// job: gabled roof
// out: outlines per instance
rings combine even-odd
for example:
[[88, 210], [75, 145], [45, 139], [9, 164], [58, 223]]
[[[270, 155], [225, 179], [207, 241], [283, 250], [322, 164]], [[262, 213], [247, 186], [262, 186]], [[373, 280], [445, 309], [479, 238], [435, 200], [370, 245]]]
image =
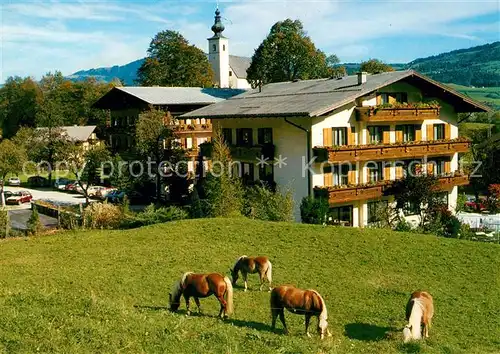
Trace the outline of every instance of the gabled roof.
[[209, 104], [221, 101], [242, 92], [241, 90], [235, 90], [211, 88], [185, 87], [118, 87], [118, 89], [136, 97], [150, 104], [155, 105], [191, 104]]
[[237, 78], [242, 79], [246, 79], [247, 77], [247, 70], [250, 66], [251, 62], [251, 58], [231, 55], [229, 57], [229, 64], [234, 73]]
[[441, 98], [445, 101], [450, 101], [458, 112], [489, 111], [489, 107], [474, 101], [450, 88], [412, 70], [398, 71], [369, 75], [365, 83], [358, 85], [357, 74], [338, 79], [322, 79], [275, 83], [263, 86], [261, 91], [255, 89], [244, 93], [222, 102], [187, 113], [182, 116], [188, 118], [200, 117], [213, 118], [236, 117], [303, 116], [308, 117], [321, 116], [347, 104], [354, 103], [357, 98], [364, 96], [393, 83], [403, 80], [411, 84], [422, 88], [431, 97]]
[[[97, 126], [78, 126], [64, 126], [57, 128], [61, 130], [61, 135], [66, 137], [70, 140], [76, 142], [84, 142], [88, 140], [94, 132]], [[41, 127], [37, 130], [46, 130], [49, 128]]]

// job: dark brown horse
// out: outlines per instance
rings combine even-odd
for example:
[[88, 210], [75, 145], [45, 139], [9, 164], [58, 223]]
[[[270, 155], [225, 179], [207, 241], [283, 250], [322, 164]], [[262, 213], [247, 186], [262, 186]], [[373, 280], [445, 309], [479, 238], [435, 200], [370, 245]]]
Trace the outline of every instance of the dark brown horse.
[[415, 291], [411, 296], [406, 307], [406, 319], [408, 322], [403, 331], [404, 342], [407, 342], [411, 340], [418, 340], [422, 338], [422, 325], [424, 334], [427, 339], [429, 336], [428, 332], [431, 325], [431, 321], [434, 314], [433, 298], [428, 292], [422, 291]]
[[285, 285], [274, 288], [271, 293], [271, 300], [272, 328], [275, 329], [276, 321], [278, 314], [287, 334], [288, 332], [285, 322], [284, 313], [284, 308], [295, 314], [301, 314], [305, 315], [305, 326], [307, 337], [311, 336], [308, 330], [311, 317], [314, 316], [318, 318], [318, 331], [322, 340], [325, 335], [331, 336], [328, 329], [326, 304], [320, 294], [314, 290], [302, 290], [289, 285]]
[[245, 291], [248, 289], [247, 278], [248, 274], [259, 273], [260, 281], [260, 286], [259, 290], [262, 290], [266, 277], [269, 284], [269, 291], [271, 291], [272, 277], [272, 265], [268, 258], [264, 256], [256, 257], [241, 256], [237, 259], [233, 269], [230, 269], [233, 285], [235, 285], [239, 277], [239, 272], [241, 272], [244, 281]]
[[180, 299], [182, 295], [186, 301], [187, 314], [190, 315], [190, 307], [189, 301], [192, 296], [201, 314], [201, 308], [199, 298], [204, 298], [214, 294], [221, 305], [219, 317], [231, 315], [233, 311], [233, 288], [230, 279], [218, 273], [202, 274], [197, 274], [189, 272], [183, 275], [180, 280], [175, 282], [169, 295], [169, 300], [170, 310], [176, 312], [180, 306]]

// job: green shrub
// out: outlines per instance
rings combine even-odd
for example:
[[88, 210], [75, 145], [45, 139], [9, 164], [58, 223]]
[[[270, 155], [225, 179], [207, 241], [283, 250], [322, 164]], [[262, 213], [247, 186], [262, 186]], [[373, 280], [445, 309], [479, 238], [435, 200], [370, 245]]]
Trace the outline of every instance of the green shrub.
[[174, 206], [156, 208], [152, 203], [142, 212], [127, 217], [122, 224], [122, 227], [132, 228], [161, 223], [177, 220], [188, 219], [188, 213], [181, 208]]
[[259, 186], [258, 185], [247, 188], [244, 209], [244, 215], [250, 218], [269, 221], [293, 221], [293, 211], [294, 205], [293, 194], [290, 188], [278, 189], [274, 191], [264, 186]]
[[81, 216], [73, 212], [60, 211], [59, 214], [58, 223], [58, 227], [61, 228], [69, 230], [74, 230], [80, 228], [82, 224]]
[[324, 224], [326, 221], [327, 214], [329, 210], [329, 205], [327, 199], [323, 198], [304, 197], [301, 203], [300, 209], [302, 222], [309, 224]]
[[10, 222], [8, 211], [4, 209], [0, 209], [0, 238], [4, 238], [9, 236]]
[[92, 203], [84, 209], [83, 214], [83, 227], [93, 229], [111, 229], [118, 228], [121, 224], [123, 220], [123, 212], [120, 206], [104, 203]]
[[27, 226], [27, 230], [28, 234], [32, 235], [36, 235], [40, 233], [43, 229], [43, 226], [40, 220], [39, 214], [36, 206], [34, 205], [33, 204], [33, 209], [29, 219], [28, 218]]
[[397, 223], [394, 229], [395, 231], [406, 232], [411, 232], [413, 229], [412, 225], [403, 218], [397, 222]]
[[198, 188], [194, 188], [190, 196], [190, 198], [189, 213], [191, 218], [201, 218], [205, 217], [207, 213], [206, 208], [200, 198], [197, 189]]

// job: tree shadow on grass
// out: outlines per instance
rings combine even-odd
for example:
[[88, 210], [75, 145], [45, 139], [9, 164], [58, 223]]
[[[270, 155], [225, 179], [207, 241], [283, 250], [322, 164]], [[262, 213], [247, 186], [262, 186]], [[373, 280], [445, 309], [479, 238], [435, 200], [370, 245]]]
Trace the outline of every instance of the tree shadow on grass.
[[227, 319], [226, 322], [235, 326], [240, 327], [255, 329], [259, 330], [260, 331], [264, 331], [274, 333], [284, 333], [284, 330], [280, 329], [273, 330], [270, 325], [268, 325], [264, 323], [252, 321], [247, 321], [235, 319]]
[[396, 330], [396, 328], [392, 327], [383, 327], [370, 324], [356, 322], [345, 325], [345, 332], [347, 336], [352, 339], [367, 341], [379, 341], [387, 338], [388, 334]]

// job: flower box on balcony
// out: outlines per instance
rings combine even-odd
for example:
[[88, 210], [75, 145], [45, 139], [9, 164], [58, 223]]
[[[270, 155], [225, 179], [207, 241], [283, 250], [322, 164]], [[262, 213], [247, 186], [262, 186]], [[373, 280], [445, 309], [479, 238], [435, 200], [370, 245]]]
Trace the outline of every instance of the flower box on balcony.
[[379, 106], [361, 107], [356, 107], [357, 119], [363, 121], [379, 122], [388, 121], [417, 121], [427, 119], [435, 119], [439, 117], [440, 111], [440, 107], [438, 103], [398, 103], [394, 104], [388, 104]]
[[457, 138], [450, 140], [428, 141], [421, 141], [405, 142], [389, 144], [365, 145], [354, 145], [335, 147], [313, 147], [313, 153], [318, 163], [327, 161], [332, 162], [355, 161], [364, 161], [401, 158], [408, 158], [428, 156], [448, 155], [457, 152], [467, 152], [471, 142], [463, 138]]

